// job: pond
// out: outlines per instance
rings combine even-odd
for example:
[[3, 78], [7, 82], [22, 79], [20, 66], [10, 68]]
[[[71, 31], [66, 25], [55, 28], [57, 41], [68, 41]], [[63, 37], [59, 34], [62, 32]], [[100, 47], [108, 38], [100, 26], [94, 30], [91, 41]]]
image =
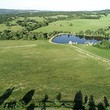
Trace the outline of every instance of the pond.
[[[52, 42], [57, 43], [63, 44], [67, 44], [71, 41], [74, 43], [80, 44], [84, 44], [88, 42], [93, 43], [97, 43], [102, 41], [102, 38], [97, 37], [99, 38], [93, 37], [83, 37], [79, 36], [81, 37], [74, 35], [62, 34], [64, 35], [60, 35], [52, 39]], [[110, 39], [109, 38], [109, 40], [110, 40]]]

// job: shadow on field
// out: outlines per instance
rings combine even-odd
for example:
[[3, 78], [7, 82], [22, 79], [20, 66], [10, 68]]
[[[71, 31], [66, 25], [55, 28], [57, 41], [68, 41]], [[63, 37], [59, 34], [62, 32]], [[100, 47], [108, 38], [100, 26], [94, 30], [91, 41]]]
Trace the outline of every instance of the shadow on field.
[[35, 104], [33, 103], [29, 105], [26, 109], [27, 110], [34, 110], [35, 106]]
[[4, 95], [0, 96], [0, 105], [2, 105], [6, 99], [10, 98], [9, 97], [12, 93], [14, 89], [14, 87], [8, 89], [2, 94]]
[[[31, 90], [24, 95], [24, 96], [20, 101], [23, 105], [27, 105], [32, 99], [33, 96], [35, 92], [35, 90], [33, 89]], [[32, 108], [32, 110], [33, 110], [33, 109]]]

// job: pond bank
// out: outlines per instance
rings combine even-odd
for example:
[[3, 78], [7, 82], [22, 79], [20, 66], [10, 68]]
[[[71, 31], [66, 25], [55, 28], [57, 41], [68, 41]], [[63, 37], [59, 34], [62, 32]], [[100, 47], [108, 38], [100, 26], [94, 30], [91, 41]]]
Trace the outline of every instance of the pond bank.
[[62, 34], [58, 34], [54, 36], [50, 39], [50, 42], [54, 43], [63, 44], [69, 44], [67, 43], [72, 42], [74, 44], [90, 44], [88, 43], [93, 44], [100, 42], [101, 42], [101, 40], [97, 38], [91, 37], [93, 38], [84, 37], [76, 36], [75, 34], [61, 33]]

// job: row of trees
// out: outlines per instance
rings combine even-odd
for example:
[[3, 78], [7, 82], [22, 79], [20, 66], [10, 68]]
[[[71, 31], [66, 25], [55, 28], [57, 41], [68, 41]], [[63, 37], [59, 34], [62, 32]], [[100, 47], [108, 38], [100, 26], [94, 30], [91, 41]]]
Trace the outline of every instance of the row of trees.
[[106, 96], [104, 96], [103, 102], [99, 102], [97, 105], [95, 102], [93, 95], [92, 95], [88, 98], [87, 94], [84, 98], [84, 102], [83, 100], [83, 96], [81, 91], [78, 91], [75, 96], [74, 99], [73, 103], [74, 102], [73, 106], [73, 110], [87, 110], [88, 107], [88, 110], [96, 110], [96, 108], [99, 110], [106, 110], [106, 109], [109, 105], [108, 100]]
[[93, 46], [100, 48], [106, 49], [110, 49], [110, 41], [106, 40], [102, 40], [101, 42]]
[[42, 39], [46, 39], [50, 38], [55, 35], [59, 33], [64, 33], [61, 31], [54, 31], [49, 33], [45, 33], [39, 32], [40, 33], [36, 32], [31, 32], [25, 29], [24, 29], [21, 31], [16, 31], [16, 32], [9, 29], [7, 29], [1, 32], [0, 33], [0, 40], [21, 40], [19, 39], [28, 40], [33, 40]]
[[47, 21], [39, 22], [35, 20], [27, 19], [28, 20], [24, 19], [26, 20], [17, 20], [17, 24], [24, 27], [25, 28], [27, 29], [25, 30], [31, 31], [39, 28], [43, 26], [48, 26], [48, 22]]
[[94, 36], [98, 37], [109, 38], [110, 37], [110, 33], [108, 31], [110, 30], [110, 26], [106, 27], [108, 28], [101, 28], [95, 31], [89, 30], [89, 29], [85, 31], [81, 31], [75, 34], [82, 36], [91, 36], [89, 37]]
[[55, 99], [54, 101], [50, 101], [49, 98], [50, 97], [46, 94], [42, 99], [42, 100], [37, 101], [34, 99], [33, 101], [33, 95], [34, 97], [35, 90], [33, 89], [27, 92], [20, 100], [16, 101], [17, 100], [12, 100], [7, 102], [6, 100], [9, 98], [12, 93], [14, 89], [15, 88], [10, 88], [6, 90], [0, 97], [0, 108], [5, 109], [9, 109], [18, 110], [26, 108], [26, 110], [34, 110], [35, 107], [40, 107], [41, 109], [42, 110], [46, 110], [47, 107], [60, 107], [69, 108], [73, 110], [107, 110], [108, 106], [109, 108], [109, 103], [107, 98], [108, 97], [104, 96], [103, 101], [102, 101], [98, 103], [95, 102], [93, 95], [89, 95], [91, 96], [89, 97], [86, 95], [84, 98], [83, 95], [81, 91], [76, 92], [75, 96], [74, 96], [73, 100], [70, 101], [66, 100], [62, 100], [62, 96], [61, 93], [59, 93], [57, 94]]
[[[41, 33], [35, 32], [28, 32], [30, 31], [23, 29], [25, 30], [15, 32], [10, 30], [11, 29], [7, 29], [2, 32], [0, 32], [0, 40], [21, 40], [19, 39], [26, 40], [31, 40], [46, 39], [51, 38], [53, 36], [60, 33], [65, 33], [62, 31], [55, 31], [48, 33], [43, 33], [39, 32]], [[110, 49], [110, 40], [109, 42], [108, 38], [104, 37], [106, 38], [102, 37], [98, 37], [97, 35], [96, 39], [102, 40], [101, 42], [98, 43], [93, 46], [100, 48], [109, 49]], [[95, 37], [85, 36], [86, 39], [95, 39]], [[85, 32], [90, 34], [89, 30], [88, 30]], [[77, 36], [80, 37], [84, 37], [82, 36]], [[67, 31], [66, 33], [68, 33]], [[101, 39], [105, 39], [103, 40]]]
[[[42, 17], [46, 17], [50, 19], [51, 18], [53, 18], [50, 16], [65, 15], [66, 15], [66, 17], [62, 16], [59, 16], [55, 19], [54, 20], [70, 19], [73, 18], [71, 19], [75, 18], [74, 19], [78, 18], [91, 19], [98, 19], [102, 16], [107, 16], [108, 14], [108, 12], [104, 11], [103, 12], [99, 11], [90, 11], [92, 12], [86, 11], [81, 12], [83, 11], [80, 12], [80, 11], [75, 12], [77, 11], [73, 12], [75, 11], [71, 12], [49, 12], [37, 11], [39, 12], [27, 11], [28, 12], [21, 10], [16, 11], [18, 10], [14, 11], [15, 10], [10, 10], [10, 12], [12, 11], [15, 13], [9, 13], [9, 10], [7, 10], [7, 13], [5, 13], [4, 12], [0, 14], [0, 18], [1, 18], [0, 20], [0, 24], [5, 23], [5, 22], [13, 20], [12, 18], [13, 18], [17, 17], [15, 18], [22, 17], [37, 17], [35, 16]], [[3, 11], [5, 10], [0, 10]], [[6, 12], [6, 10], [4, 11]]]
[[48, 26], [49, 24], [49, 23], [59, 20], [65, 19], [65, 17], [59, 17], [55, 18], [49, 17], [45, 18], [47, 17], [42, 17], [45, 19], [43, 21], [39, 21], [31, 19], [27, 18], [29, 17], [24, 17], [24, 19], [23, 20], [19, 20], [19, 18], [16, 22], [17, 24], [23, 27], [27, 30], [30, 31], [37, 29], [44, 26]]
[[0, 14], [0, 24], [1, 24], [12, 21], [13, 20], [12, 17], [14, 15], [9, 14], [11, 15], [4, 15]]
[[19, 31], [15, 32], [10, 30], [5, 30], [2, 32], [0, 32], [0, 40], [17, 40], [21, 39], [26, 40], [32, 40], [43, 39], [47, 39], [48, 38], [47, 33], [40, 33], [34, 32], [30, 32], [26, 30]]

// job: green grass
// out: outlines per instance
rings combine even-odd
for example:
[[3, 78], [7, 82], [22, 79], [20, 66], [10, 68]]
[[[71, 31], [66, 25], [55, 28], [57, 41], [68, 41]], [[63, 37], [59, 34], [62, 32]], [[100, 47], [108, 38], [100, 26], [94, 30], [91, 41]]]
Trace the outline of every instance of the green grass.
[[80, 45], [75, 45], [83, 49], [95, 54], [105, 58], [110, 59], [110, 49], [103, 49], [92, 46]]
[[16, 31], [20, 31], [25, 28], [18, 25], [16, 26], [7, 26], [4, 24], [0, 24], [0, 30], [1, 32], [7, 29], [9, 29], [16, 32]]
[[[87, 95], [94, 94], [96, 100], [102, 100], [104, 95], [105, 95], [110, 99], [110, 67], [106, 63], [99, 61], [95, 60], [76, 51], [70, 46], [64, 45], [57, 45], [51, 44], [47, 41], [40, 40], [38, 41], [0, 41], [0, 95], [8, 88], [12, 86], [16, 88], [15, 89], [9, 100], [13, 99], [17, 99], [17, 100], [23, 97], [29, 90], [34, 89], [36, 90], [34, 97], [36, 100], [40, 100], [45, 96], [43, 95], [48, 94], [50, 100], [53, 100], [58, 93], [59, 92], [63, 93], [62, 94], [62, 99], [72, 100], [74, 95], [75, 95], [76, 91], [81, 90], [85, 96], [87, 93]], [[10, 46], [26, 45], [30, 45], [31, 44], [36, 44], [36, 46], [34, 47], [5, 48], [5, 47]]]
[[45, 17], [47, 18], [54, 18], [63, 17], [67, 18], [69, 16], [65, 15], [57, 15], [53, 16]]
[[0, 30], [1, 32], [8, 28], [5, 24], [0, 24]]
[[25, 30], [25, 28], [19, 25], [15, 26], [11, 26], [10, 29], [15, 32], [20, 31], [22, 31], [24, 28]]
[[30, 19], [35, 20], [39, 22], [45, 21], [45, 18], [41, 17], [27, 17]]
[[[46, 27], [42, 27], [36, 30], [33, 31], [38, 32], [45, 32], [60, 31], [65, 31], [74, 32], [78, 32], [83, 30], [84, 31], [88, 29], [92, 30], [96, 30], [100, 28], [104, 28], [108, 26], [109, 26], [110, 19], [110, 15], [106, 16], [108, 17], [103, 17], [100, 19], [81, 19], [67, 20], [53, 22], [49, 24], [50, 25]], [[69, 25], [72, 24], [72, 26]]]

